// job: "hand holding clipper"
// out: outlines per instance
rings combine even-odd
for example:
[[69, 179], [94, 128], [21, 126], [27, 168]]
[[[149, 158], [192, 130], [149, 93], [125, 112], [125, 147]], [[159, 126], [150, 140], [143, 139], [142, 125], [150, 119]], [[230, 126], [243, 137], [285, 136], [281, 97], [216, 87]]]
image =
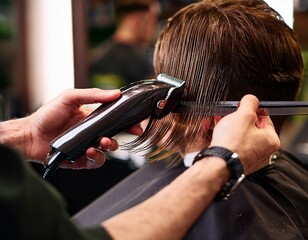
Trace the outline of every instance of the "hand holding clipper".
[[87, 148], [97, 146], [101, 137], [112, 137], [122, 131], [138, 123], [151, 116], [157, 118], [161, 118], [170, 113], [181, 99], [184, 89], [184, 81], [168, 76], [164, 74], [160, 74], [157, 79], [137, 81], [125, 87], [121, 88], [122, 96], [115, 101], [103, 104], [94, 111], [86, 118], [59, 136], [50, 143], [51, 149], [46, 159], [46, 170], [43, 177], [48, 179], [64, 160], [75, 161], [84, 154]]

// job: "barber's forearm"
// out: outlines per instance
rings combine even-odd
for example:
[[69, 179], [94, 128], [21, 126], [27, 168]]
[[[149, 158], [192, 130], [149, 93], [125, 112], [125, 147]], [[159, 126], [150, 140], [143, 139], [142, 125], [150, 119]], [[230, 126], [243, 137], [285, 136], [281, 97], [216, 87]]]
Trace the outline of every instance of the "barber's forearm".
[[31, 140], [30, 127], [29, 129], [27, 118], [20, 118], [22, 119], [17, 119], [1, 122], [0, 123], [0, 144], [4, 144], [12, 146], [12, 147], [21, 151], [25, 154], [26, 154], [27, 147], [30, 143], [31, 145]]
[[230, 174], [226, 164], [224, 160], [214, 157], [210, 157], [198, 162], [178, 177], [170, 184], [158, 193], [144, 202], [108, 220], [102, 224], [114, 239], [182, 239], [186, 232], [197, 219], [204, 209], [210, 205], [214, 197], [220, 190], [224, 183], [228, 181]]

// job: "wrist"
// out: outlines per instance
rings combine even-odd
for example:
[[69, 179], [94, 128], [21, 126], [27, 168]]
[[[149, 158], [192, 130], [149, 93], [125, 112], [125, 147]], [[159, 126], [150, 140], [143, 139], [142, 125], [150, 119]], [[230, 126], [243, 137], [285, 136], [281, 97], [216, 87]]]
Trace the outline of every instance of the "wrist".
[[20, 119], [15, 119], [7, 121], [1, 122], [0, 125], [0, 144], [5, 144], [17, 149], [27, 155], [28, 148], [29, 142], [30, 144], [31, 135], [28, 122], [28, 118], [22, 118]]
[[227, 163], [221, 158], [214, 156], [210, 156], [203, 158], [199, 161], [195, 162], [192, 167], [198, 169], [195, 171], [200, 171], [200, 178], [204, 179], [203, 187], [207, 187], [212, 189], [214, 192], [214, 196], [219, 193], [221, 189], [224, 185], [230, 178], [230, 172], [228, 168]]
[[245, 178], [243, 166], [239, 158], [238, 157], [237, 153], [231, 151], [225, 148], [221, 147], [209, 147], [200, 151], [194, 160], [194, 163], [200, 160], [205, 158], [214, 156], [219, 158], [225, 161], [226, 164], [230, 174], [230, 178], [229, 179], [223, 186], [220, 191], [216, 196], [215, 200], [218, 201], [223, 200], [227, 200], [230, 196], [235, 190], [244, 178]]

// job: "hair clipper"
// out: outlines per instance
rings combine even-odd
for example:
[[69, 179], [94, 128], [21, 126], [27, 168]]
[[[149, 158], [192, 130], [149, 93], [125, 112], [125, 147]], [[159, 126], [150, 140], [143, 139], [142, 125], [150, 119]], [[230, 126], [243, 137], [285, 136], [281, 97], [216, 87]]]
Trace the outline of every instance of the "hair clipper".
[[122, 93], [121, 97], [114, 101], [102, 104], [87, 117], [56, 138], [50, 143], [51, 149], [46, 158], [46, 169], [43, 178], [49, 178], [58, 167], [61, 162], [65, 160], [74, 161], [81, 157], [90, 146], [97, 147], [101, 137], [112, 137], [122, 131], [125, 130], [151, 116], [158, 119], [162, 118], [168, 114], [174, 109], [181, 99], [184, 91], [184, 81], [174, 78], [164, 74], [160, 74], [156, 79], [138, 81], [131, 84], [120, 89]]

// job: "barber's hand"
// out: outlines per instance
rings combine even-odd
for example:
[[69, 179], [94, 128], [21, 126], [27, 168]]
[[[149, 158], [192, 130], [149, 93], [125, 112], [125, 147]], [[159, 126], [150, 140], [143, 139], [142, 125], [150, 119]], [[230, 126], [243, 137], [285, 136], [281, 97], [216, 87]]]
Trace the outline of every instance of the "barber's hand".
[[269, 164], [269, 159], [271, 154], [280, 148], [280, 141], [271, 120], [268, 116], [257, 116], [256, 112], [258, 111], [259, 101], [254, 95], [247, 95], [242, 98], [239, 107], [237, 111], [224, 117], [220, 120], [218, 122], [214, 129], [212, 140], [210, 146], [221, 146], [238, 153], [240, 159], [244, 167], [244, 173], [247, 175]]
[[[45, 158], [47, 153], [50, 149], [50, 141], [75, 124], [83, 119], [95, 109], [89, 107], [89, 105], [83, 107], [82, 105], [87, 104], [109, 102], [119, 98], [121, 94], [120, 90], [103, 90], [94, 88], [92, 89], [76, 89], [66, 90], [56, 98], [40, 108], [29, 117], [29, 126], [31, 133], [31, 143], [27, 145], [26, 151], [26, 155], [32, 159], [43, 161]], [[79, 168], [93, 168], [101, 166], [105, 160], [104, 150], [109, 150], [113, 151], [117, 149], [118, 145], [114, 139], [108, 138], [102, 138], [100, 142], [101, 151], [92, 147], [86, 150], [86, 156], [73, 163], [63, 162], [60, 167]], [[142, 128], [136, 125], [129, 130], [130, 133], [138, 135], [142, 134]]]

